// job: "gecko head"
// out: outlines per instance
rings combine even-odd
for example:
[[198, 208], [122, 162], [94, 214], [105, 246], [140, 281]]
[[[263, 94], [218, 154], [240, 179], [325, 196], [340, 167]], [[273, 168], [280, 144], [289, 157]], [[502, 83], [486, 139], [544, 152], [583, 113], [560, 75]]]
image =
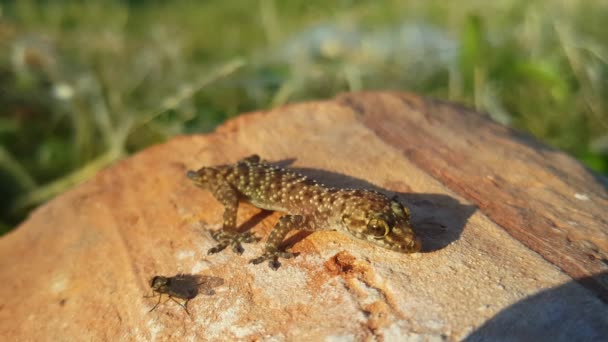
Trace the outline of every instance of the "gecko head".
[[202, 172], [200, 172], [204, 169], [202, 169], [198, 171], [189, 170], [186, 174], [187, 177], [196, 185], [200, 187], [202, 187], [204, 179], [203, 178]]
[[189, 170], [186, 174], [187, 177], [193, 181], [195, 181], [196, 182], [200, 177], [198, 172], [197, 171]]
[[421, 241], [415, 234], [411, 226], [409, 210], [402, 205], [394, 198], [390, 200], [386, 197], [381, 200], [377, 200], [375, 205], [365, 210], [354, 210], [351, 215], [342, 217], [343, 222], [351, 233], [357, 237], [368, 241], [381, 247], [403, 253], [414, 253], [421, 250]]

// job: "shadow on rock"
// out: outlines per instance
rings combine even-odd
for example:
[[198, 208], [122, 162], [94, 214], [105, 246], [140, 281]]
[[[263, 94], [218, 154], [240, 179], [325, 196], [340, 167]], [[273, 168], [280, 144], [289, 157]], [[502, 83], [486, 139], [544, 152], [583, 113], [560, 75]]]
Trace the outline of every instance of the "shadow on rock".
[[608, 306], [598, 297], [593, 296], [591, 292], [580, 285], [591, 280], [602, 281], [608, 280], [608, 271], [593, 277], [589, 277], [571, 281], [561, 286], [546, 290], [525, 299], [503, 310], [467, 337], [466, 341], [599, 341], [608, 339]]
[[[442, 249], [459, 238], [469, 217], [475, 212], [476, 206], [462, 204], [452, 197], [444, 194], [414, 193], [404, 193], [387, 190], [360, 179], [338, 173], [309, 168], [291, 168], [296, 171], [333, 187], [375, 190], [391, 197], [396, 194], [400, 201], [410, 209], [413, 228], [422, 241], [423, 248], [422, 252], [431, 252]], [[285, 162], [280, 161], [278, 165], [285, 166]]]

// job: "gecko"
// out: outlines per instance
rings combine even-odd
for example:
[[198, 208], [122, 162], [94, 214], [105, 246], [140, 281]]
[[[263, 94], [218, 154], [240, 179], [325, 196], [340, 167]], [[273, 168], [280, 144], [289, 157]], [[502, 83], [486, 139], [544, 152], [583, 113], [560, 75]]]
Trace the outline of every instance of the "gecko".
[[291, 259], [295, 254], [279, 248], [288, 233], [293, 230], [317, 231], [324, 230], [337, 230], [387, 249], [404, 253], [414, 253], [421, 250], [421, 241], [415, 234], [410, 223], [410, 212], [395, 197], [391, 198], [377, 191], [361, 189], [344, 189], [326, 186], [308, 177], [291, 170], [273, 165], [256, 155], [252, 155], [238, 161], [234, 164], [204, 167], [196, 171], [191, 170], [187, 172], [187, 176], [196, 186], [209, 191], [224, 207], [222, 228], [211, 232], [211, 236], [218, 244], [208, 250], [208, 254], [218, 253], [229, 246], [239, 255], [243, 253], [242, 243], [250, 243], [259, 240], [250, 232], [237, 232], [236, 227], [237, 210], [240, 201], [246, 201], [261, 209], [286, 213], [278, 221], [268, 236], [262, 255], [249, 261], [255, 265], [268, 260], [269, 266], [276, 270], [280, 265], [279, 258]]

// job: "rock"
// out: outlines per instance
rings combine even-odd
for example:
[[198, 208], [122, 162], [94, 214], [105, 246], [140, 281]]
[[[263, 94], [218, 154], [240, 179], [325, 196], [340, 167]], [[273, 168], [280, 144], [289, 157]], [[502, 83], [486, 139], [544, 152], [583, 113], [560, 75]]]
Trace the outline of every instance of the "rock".
[[[330, 101], [290, 105], [267, 112], [250, 113], [227, 122], [210, 135], [180, 136], [122, 161], [36, 210], [18, 229], [0, 239], [0, 335], [9, 340], [325, 340], [329, 341], [426, 339], [431, 340], [542, 338], [560, 340], [588, 340], [608, 336], [608, 196], [605, 184], [570, 157], [461, 107], [401, 93], [359, 93], [342, 95]], [[265, 264], [253, 265], [247, 261], [262, 252], [262, 243], [246, 245], [242, 257], [227, 250], [209, 257], [206, 252], [214, 244], [207, 230], [220, 228], [222, 207], [210, 194], [195, 187], [185, 176], [186, 171], [208, 165], [231, 163], [252, 153], [297, 169], [330, 185], [369, 188], [397, 195], [412, 211], [414, 227], [425, 245], [422, 253], [406, 255], [382, 249], [333, 231], [293, 235], [288, 242], [299, 256], [284, 262], [276, 272]], [[150, 279], [156, 275], [171, 276], [182, 273], [222, 280], [188, 302], [190, 314], [170, 300], [150, 312], [158, 298], [143, 298], [151, 294]], [[262, 212], [249, 204], [241, 204], [238, 217], [240, 226], [265, 238], [280, 215]]]

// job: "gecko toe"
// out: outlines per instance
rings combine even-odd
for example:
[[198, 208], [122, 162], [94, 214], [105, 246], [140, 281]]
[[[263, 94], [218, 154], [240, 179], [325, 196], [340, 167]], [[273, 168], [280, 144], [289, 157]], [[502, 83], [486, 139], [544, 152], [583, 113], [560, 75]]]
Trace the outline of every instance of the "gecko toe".
[[232, 248], [233, 252], [239, 255], [242, 255], [244, 251], [244, 249], [240, 243], [233, 243]]
[[269, 264], [268, 262], [270, 268], [276, 271], [281, 265], [277, 258], [276, 258], [269, 260]]
[[220, 230], [218, 231], [210, 231], [211, 237], [219, 243], [217, 245], [208, 250], [208, 254], [214, 254], [219, 252], [225, 249], [226, 247], [231, 246], [232, 251], [239, 255], [240, 255], [244, 252], [244, 248], [242, 247], [242, 243], [248, 243], [257, 241], [257, 237], [255, 237], [252, 233], [248, 232], [239, 233], [231, 231]]
[[290, 259], [298, 255], [298, 253], [287, 252], [283, 251], [278, 253], [278, 257], [280, 257], [286, 259]]
[[266, 260], [266, 258], [263, 254], [263, 256], [261, 256], [257, 258], [251, 259], [249, 262], [253, 264], [259, 264], [265, 260]]
[[274, 250], [268, 251], [268, 249], [265, 253], [258, 257], [251, 260], [250, 259], [250, 263], [255, 264], [259, 264], [267, 260], [270, 268], [276, 271], [281, 265], [279, 258], [289, 259], [294, 257], [298, 254], [290, 252]]
[[250, 260], [250, 263], [255, 264], [259, 264], [265, 261], [266, 260], [268, 260], [268, 264], [271, 269], [276, 270], [281, 266], [281, 264], [278, 260], [278, 256], [275, 255], [273, 256], [266, 254], [263, 255], [257, 258]]
[[225, 244], [221, 243], [209, 249], [207, 253], [209, 255], [218, 253], [225, 249], [227, 246], [227, 244]]

